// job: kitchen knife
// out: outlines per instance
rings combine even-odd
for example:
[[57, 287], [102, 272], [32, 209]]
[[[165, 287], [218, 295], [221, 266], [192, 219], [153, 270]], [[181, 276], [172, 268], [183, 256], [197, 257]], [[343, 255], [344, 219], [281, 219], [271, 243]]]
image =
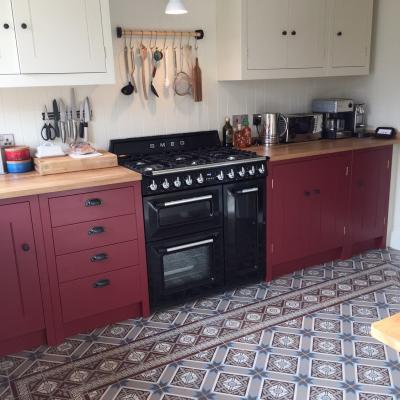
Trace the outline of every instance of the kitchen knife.
[[78, 122], [78, 118], [76, 105], [76, 101], [75, 92], [74, 88], [71, 88], [71, 131], [74, 142], [76, 142], [78, 135], [78, 128], [77, 126]]
[[88, 130], [89, 124], [88, 124], [91, 118], [91, 112], [90, 105], [88, 97], [86, 97], [84, 103], [84, 120], [85, 124], [84, 125], [84, 141], [87, 142], [88, 140]]
[[80, 115], [79, 132], [79, 136], [82, 140], [84, 136], [84, 124], [85, 126], [84, 117], [84, 102], [81, 102], [80, 105]]
[[60, 131], [59, 127], [60, 115], [58, 106], [57, 101], [55, 98], [53, 101], [53, 112], [54, 126], [56, 134], [56, 137], [60, 138]]
[[62, 143], [66, 143], [68, 134], [67, 129], [67, 111], [64, 102], [60, 99], [59, 103], [60, 107], [60, 113], [59, 130], [62, 142]]

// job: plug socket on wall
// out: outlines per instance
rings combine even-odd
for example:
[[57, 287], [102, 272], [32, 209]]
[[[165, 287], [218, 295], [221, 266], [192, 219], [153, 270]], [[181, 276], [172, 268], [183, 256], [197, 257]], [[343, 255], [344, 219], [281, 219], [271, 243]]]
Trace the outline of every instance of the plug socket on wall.
[[14, 134], [0, 134], [0, 147], [7, 147], [14, 146], [15, 144]]

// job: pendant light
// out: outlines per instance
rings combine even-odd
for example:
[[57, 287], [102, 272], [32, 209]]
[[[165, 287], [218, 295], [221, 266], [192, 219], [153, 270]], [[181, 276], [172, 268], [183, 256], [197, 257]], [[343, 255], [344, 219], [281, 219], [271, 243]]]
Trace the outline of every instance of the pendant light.
[[168, 14], [177, 15], [184, 14], [188, 13], [188, 12], [183, 3], [182, 0], [169, 0], [167, 5], [166, 8], [165, 13]]

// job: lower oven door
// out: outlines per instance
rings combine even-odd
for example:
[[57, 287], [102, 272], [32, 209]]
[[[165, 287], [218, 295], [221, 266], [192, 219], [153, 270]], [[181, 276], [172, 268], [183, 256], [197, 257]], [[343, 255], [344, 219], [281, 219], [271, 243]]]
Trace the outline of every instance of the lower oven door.
[[154, 243], [148, 243], [148, 255], [150, 295], [152, 305], [156, 305], [165, 300], [170, 300], [180, 292], [182, 296], [186, 296], [188, 291], [209, 287], [214, 287], [223, 285], [224, 272], [223, 245], [222, 233], [219, 229], [215, 231], [205, 232]]
[[250, 181], [224, 185], [225, 215], [224, 231], [225, 243], [225, 281], [229, 284], [263, 280], [265, 276], [266, 270], [265, 260], [266, 256], [266, 218], [265, 179], [258, 179]]
[[221, 186], [210, 187], [187, 191], [169, 194], [153, 196], [144, 198], [144, 211], [146, 238], [147, 241], [151, 241], [178, 236], [186, 235], [192, 232], [196, 232], [214, 229], [222, 226], [223, 221], [222, 188]]

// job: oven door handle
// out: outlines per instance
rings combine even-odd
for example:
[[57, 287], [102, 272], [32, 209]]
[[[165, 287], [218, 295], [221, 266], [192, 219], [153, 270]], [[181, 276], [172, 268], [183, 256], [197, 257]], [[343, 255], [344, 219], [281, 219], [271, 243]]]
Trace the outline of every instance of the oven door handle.
[[253, 187], [255, 188], [250, 188], [239, 190], [235, 193], [240, 194], [245, 194], [254, 192], [258, 192], [259, 190], [259, 188], [257, 187]]
[[164, 207], [169, 207], [174, 206], [191, 203], [200, 201], [209, 200], [213, 198], [213, 196], [211, 195], [207, 195], [205, 196], [190, 198], [179, 200], [167, 202], [164, 203]]
[[167, 253], [169, 253], [173, 252], [187, 249], [201, 246], [206, 244], [210, 244], [214, 242], [214, 239], [207, 239], [209, 240], [205, 240], [188, 244], [174, 247], [168, 248], [166, 250]]

